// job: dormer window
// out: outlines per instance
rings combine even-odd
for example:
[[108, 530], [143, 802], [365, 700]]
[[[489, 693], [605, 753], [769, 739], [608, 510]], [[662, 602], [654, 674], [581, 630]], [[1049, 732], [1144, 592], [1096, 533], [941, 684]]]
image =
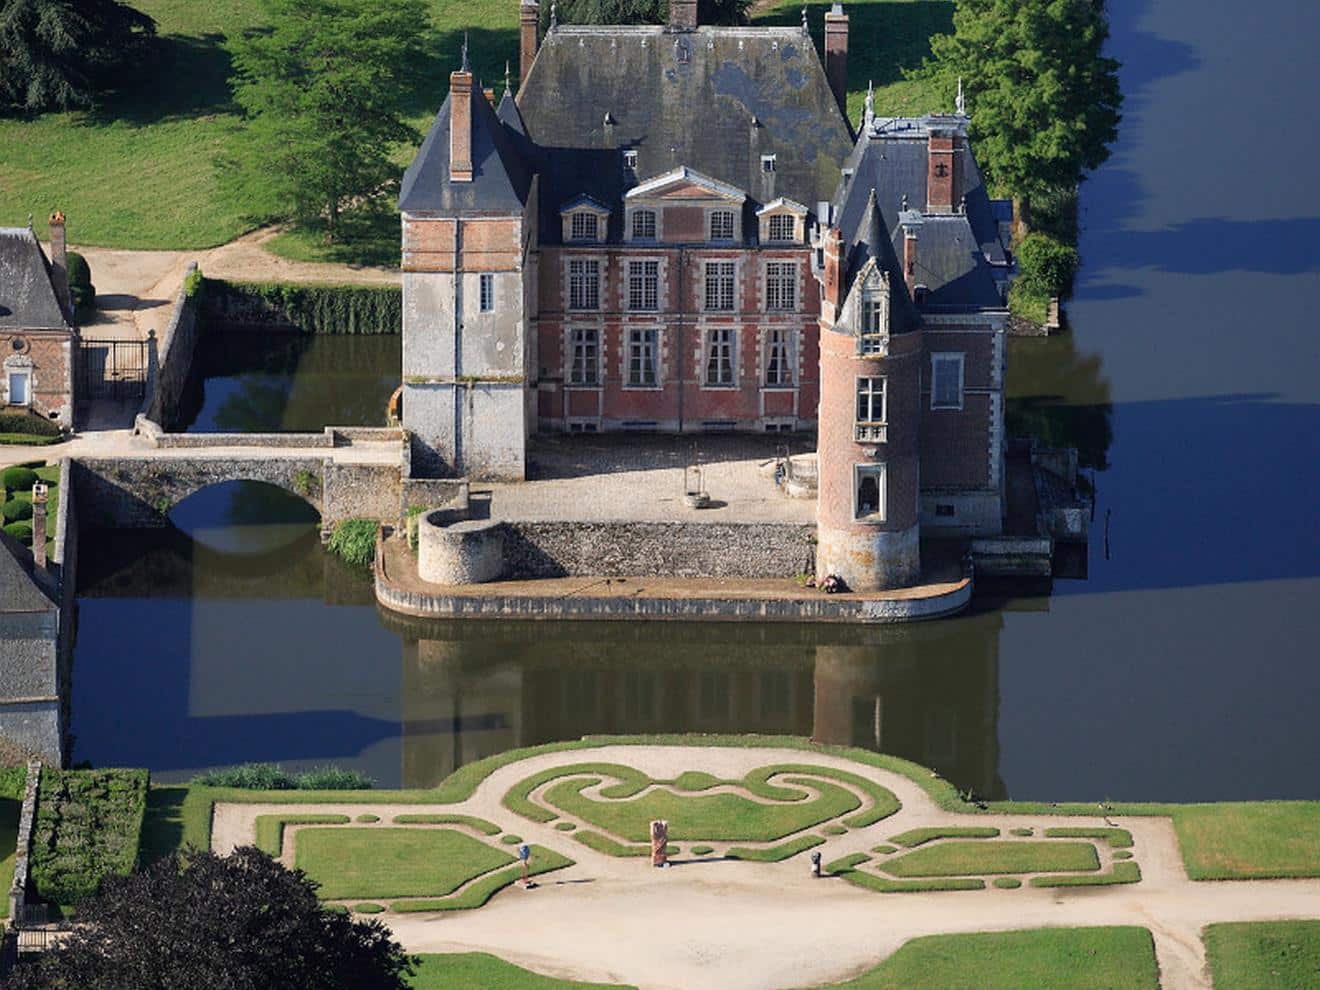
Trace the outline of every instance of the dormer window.
[[714, 241], [733, 241], [735, 233], [735, 215], [732, 211], [716, 210], [709, 215], [709, 240]]
[[864, 292], [861, 303], [861, 323], [859, 339], [859, 351], [864, 356], [881, 356], [885, 354], [889, 327], [889, 297], [886, 285], [873, 288], [869, 288]]
[[652, 210], [640, 209], [633, 212], [631, 216], [631, 239], [651, 241], [656, 240], [656, 212]]
[[572, 241], [598, 241], [599, 218], [593, 213], [585, 211], [579, 211], [571, 214], [570, 237]]
[[634, 172], [638, 166], [638, 153], [636, 149], [626, 149], [622, 151], [623, 168]]
[[771, 154], [761, 156], [761, 168], [762, 172], [767, 174], [776, 172], [776, 155]]
[[768, 217], [768, 239], [772, 242], [793, 242], [796, 237], [796, 218], [790, 214], [778, 214]]

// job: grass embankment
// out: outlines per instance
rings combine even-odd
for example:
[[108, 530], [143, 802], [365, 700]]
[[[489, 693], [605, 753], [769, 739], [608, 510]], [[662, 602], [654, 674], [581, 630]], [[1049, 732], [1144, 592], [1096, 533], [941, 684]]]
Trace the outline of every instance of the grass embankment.
[[1215, 990], [1292, 990], [1320, 986], [1320, 921], [1292, 921], [1283, 922], [1239, 923], [1210, 925], [1204, 931], [1204, 939]]
[[1189, 875], [1194, 880], [1261, 878], [1292, 878], [1320, 876], [1320, 802], [1263, 802], [1190, 806], [1178, 809], [1172, 817]]
[[418, 968], [410, 982], [413, 990], [636, 990], [636, 988], [615, 984], [599, 984], [557, 979], [533, 973], [485, 953], [473, 953], [417, 956]]
[[1069, 871], [1097, 871], [1100, 865], [1094, 846], [1089, 843], [1057, 841], [1008, 841], [971, 840], [967, 841], [950, 841], [919, 849], [884, 863], [883, 871], [899, 878], [993, 875]]
[[856, 979], [831, 986], [825, 990], [1017, 990], [1028, 986], [1034, 990], [1158, 990], [1159, 982], [1152, 938], [1146, 929], [1135, 927], [1070, 928], [994, 933], [932, 936], [914, 939], [901, 947], [893, 956]]
[[295, 865], [321, 886], [317, 895], [326, 900], [446, 896], [477, 877], [515, 861], [513, 856], [453, 829], [309, 828], [297, 832]]
[[[155, 55], [95, 112], [46, 114], [32, 120], [0, 119], [0, 141], [7, 149], [0, 163], [0, 225], [22, 225], [31, 211], [40, 217], [56, 205], [68, 213], [73, 243], [122, 248], [179, 250], [210, 247], [230, 241], [253, 226], [221, 191], [215, 159], [231, 152], [242, 124], [229, 89], [230, 60], [224, 48], [225, 38], [262, 23], [258, 0], [136, 0], [134, 6], [156, 19], [160, 41]], [[848, 7], [854, 41], [850, 53], [849, 117], [859, 118], [868, 78], [877, 82], [876, 108], [886, 113], [951, 108], [953, 94], [934, 94], [925, 83], [904, 82], [901, 68], [917, 66], [928, 51], [931, 32], [951, 30], [953, 4], [947, 0], [857, 0]], [[506, 59], [518, 65], [518, 4], [500, 0], [448, 0], [430, 6], [434, 41], [401, 110], [419, 133], [425, 131], [444, 97], [443, 81], [457, 64], [465, 32], [469, 34], [472, 69], [489, 86], [500, 88]], [[313, 229], [281, 235], [269, 245], [274, 252], [293, 259], [398, 265], [398, 221], [389, 202], [381, 210], [344, 217], [349, 241], [327, 246]], [[800, 23], [800, 4], [787, 0], [756, 19], [757, 24]], [[812, 32], [821, 50], [822, 8], [812, 7]], [[401, 171], [414, 154], [415, 146], [400, 146], [394, 154]]]

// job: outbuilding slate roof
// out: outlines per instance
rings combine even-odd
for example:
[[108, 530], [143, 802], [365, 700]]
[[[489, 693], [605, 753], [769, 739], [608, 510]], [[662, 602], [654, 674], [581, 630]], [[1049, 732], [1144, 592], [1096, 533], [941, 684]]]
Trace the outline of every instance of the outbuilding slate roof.
[[49, 264], [31, 228], [0, 228], [0, 329], [68, 329], [53, 287]]
[[0, 613], [19, 613], [55, 610], [56, 605], [36, 583], [31, 574], [33, 563], [30, 551], [8, 534], [0, 530]]
[[[519, 94], [519, 109], [537, 153], [536, 167], [541, 176], [542, 241], [558, 239], [556, 216], [564, 201], [582, 192], [606, 204], [618, 204], [630, 186], [683, 165], [742, 190], [760, 204], [785, 196], [806, 204], [830, 200], [838, 184], [840, 167], [852, 148], [852, 135], [833, 95], [811, 39], [797, 28], [737, 28], [703, 26], [694, 31], [674, 33], [661, 26], [560, 26], [548, 32]], [[623, 169], [621, 149], [637, 150], [636, 170]], [[622, 220], [618, 210], [611, 218], [611, 236], [619, 236]], [[773, 171], [764, 171], [762, 156], [775, 155]]]

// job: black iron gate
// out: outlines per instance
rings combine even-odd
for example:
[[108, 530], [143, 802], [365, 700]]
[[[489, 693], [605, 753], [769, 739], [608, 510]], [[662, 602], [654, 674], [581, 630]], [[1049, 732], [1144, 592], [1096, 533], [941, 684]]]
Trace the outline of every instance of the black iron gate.
[[144, 398], [148, 365], [148, 342], [139, 340], [81, 338], [78, 363], [80, 383], [79, 396], [83, 400], [99, 399], [124, 400]]

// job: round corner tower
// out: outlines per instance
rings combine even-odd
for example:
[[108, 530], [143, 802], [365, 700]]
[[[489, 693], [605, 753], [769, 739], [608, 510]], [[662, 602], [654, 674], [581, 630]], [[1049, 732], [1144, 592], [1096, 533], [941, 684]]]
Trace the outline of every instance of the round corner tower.
[[854, 591], [872, 591], [911, 585], [920, 578], [918, 441], [922, 334], [900, 283], [891, 294], [890, 275], [872, 258], [861, 267], [848, 290], [843, 285], [838, 231], [830, 231], [825, 244], [824, 296], [820, 338], [820, 404], [818, 424], [819, 490], [818, 494], [816, 574], [818, 582], [836, 574]]

